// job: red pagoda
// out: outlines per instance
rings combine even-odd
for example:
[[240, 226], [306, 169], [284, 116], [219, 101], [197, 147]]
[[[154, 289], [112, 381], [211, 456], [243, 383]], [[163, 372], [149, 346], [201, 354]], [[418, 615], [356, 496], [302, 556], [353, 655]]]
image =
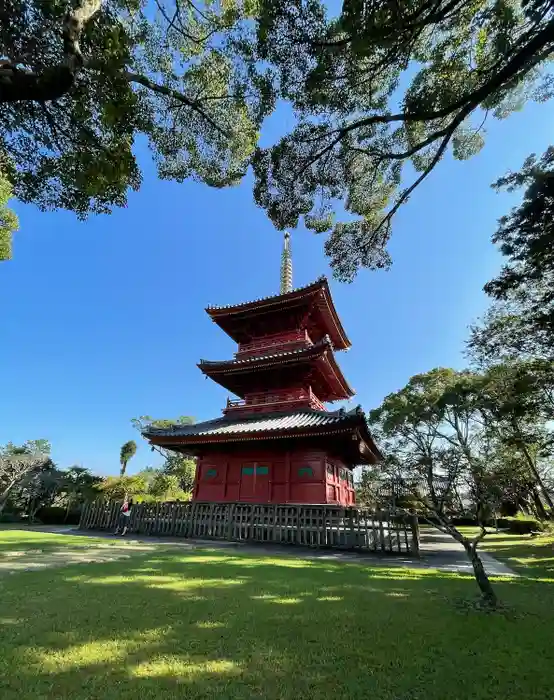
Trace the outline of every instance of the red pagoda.
[[151, 444], [198, 457], [193, 500], [205, 502], [238, 502], [292, 504], [355, 504], [355, 497], [352, 470], [355, 465], [376, 463], [382, 459], [369, 431], [362, 409], [327, 411], [325, 403], [348, 399], [355, 395], [336, 362], [334, 351], [349, 349], [350, 344], [333, 304], [327, 280], [322, 278], [307, 286], [293, 290], [289, 234], [286, 234], [281, 271], [281, 294], [233, 306], [209, 307], [207, 312], [215, 323], [239, 344], [233, 360], [201, 361], [198, 365], [202, 372], [239, 398], [228, 400], [222, 417], [191, 425], [176, 425], [169, 428], [150, 428], [143, 433]]

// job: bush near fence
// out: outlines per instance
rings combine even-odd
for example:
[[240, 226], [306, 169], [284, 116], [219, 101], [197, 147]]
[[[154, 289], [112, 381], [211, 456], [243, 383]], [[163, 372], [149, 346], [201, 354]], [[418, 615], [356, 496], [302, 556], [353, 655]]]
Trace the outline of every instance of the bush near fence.
[[[232, 541], [249, 541], [371, 551], [375, 552], [419, 555], [419, 527], [415, 516], [352, 507], [348, 508], [323, 505], [277, 505], [242, 503], [144, 503], [133, 505], [128, 528], [131, 533], [151, 535], [218, 539]], [[79, 528], [87, 530], [112, 530], [116, 527], [121, 504], [117, 502], [96, 501], [85, 506]]]

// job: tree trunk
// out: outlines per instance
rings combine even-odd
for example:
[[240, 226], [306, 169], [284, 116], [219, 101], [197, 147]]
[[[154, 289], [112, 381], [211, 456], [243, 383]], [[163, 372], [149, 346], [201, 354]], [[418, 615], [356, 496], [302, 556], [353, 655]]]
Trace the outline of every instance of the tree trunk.
[[29, 522], [31, 523], [35, 522], [36, 515], [38, 511], [41, 507], [41, 502], [39, 501], [37, 505], [36, 500], [36, 498], [33, 502], [33, 507], [30, 513], [29, 518]]
[[72, 506], [72, 501], [71, 497], [68, 496], [67, 503], [66, 511], [64, 521], [64, 523], [66, 523], [70, 512], [71, 504]]
[[8, 485], [0, 495], [0, 516], [3, 511], [8, 500], [9, 495], [12, 489], [16, 484], [18, 480], [14, 480], [8, 484]]
[[513, 420], [512, 423], [512, 427], [516, 435], [517, 445], [522, 451], [526, 461], [538, 485], [547, 504], [551, 511], [551, 516], [554, 512], [554, 503], [536, 467], [535, 462], [530, 454], [526, 444], [522, 438], [522, 434], [517, 421]]
[[470, 561], [473, 567], [474, 576], [480, 590], [483, 603], [490, 609], [495, 609], [497, 605], [498, 600], [491, 583], [486, 573], [481, 559], [477, 553], [477, 546], [486, 533], [483, 527], [480, 536], [474, 540], [470, 540], [462, 535], [455, 527], [443, 521], [443, 525], [444, 531], [451, 535], [455, 540], [463, 546]]
[[532, 494], [534, 505], [535, 513], [539, 520], [544, 520], [548, 519], [548, 515], [544, 507], [544, 505], [540, 496], [538, 489], [536, 487], [532, 489]]
[[464, 538], [463, 545], [472, 564], [475, 578], [481, 592], [483, 602], [490, 608], [496, 608], [497, 604], [497, 598], [491, 583], [486, 573], [481, 559], [477, 553], [476, 546]]

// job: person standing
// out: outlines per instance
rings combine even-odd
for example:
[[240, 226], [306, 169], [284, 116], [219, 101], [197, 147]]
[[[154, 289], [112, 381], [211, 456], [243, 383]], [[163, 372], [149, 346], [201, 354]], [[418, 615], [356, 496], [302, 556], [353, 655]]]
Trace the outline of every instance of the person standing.
[[132, 500], [128, 500], [126, 497], [121, 507], [118, 519], [118, 524], [114, 535], [118, 535], [121, 528], [121, 536], [125, 536], [128, 530], [130, 520], [132, 505]]

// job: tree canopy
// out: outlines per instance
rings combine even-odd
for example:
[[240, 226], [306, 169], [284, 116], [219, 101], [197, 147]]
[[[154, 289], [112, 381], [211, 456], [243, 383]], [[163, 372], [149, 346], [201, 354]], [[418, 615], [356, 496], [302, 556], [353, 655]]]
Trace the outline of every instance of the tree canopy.
[[[280, 95], [291, 102], [298, 115], [298, 124], [275, 145], [257, 151], [254, 161], [257, 200], [279, 227], [294, 226], [302, 214], [308, 226], [317, 232], [331, 231], [325, 247], [338, 278], [350, 281], [360, 266], [378, 268], [390, 264], [386, 246], [395, 214], [439, 163], [449, 149], [456, 159], [467, 159], [483, 147], [486, 118], [503, 119], [527, 99], [546, 100], [552, 96], [554, 78], [540, 72], [554, 49], [554, 7], [546, 0], [414, 0], [410, 2], [390, 2], [386, 0], [346, 0], [338, 17], [328, 18], [324, 3], [313, 0], [262, 0], [258, 28], [258, 55], [276, 68]], [[338, 199], [350, 215], [346, 221], [335, 221], [333, 214]]]
[[[164, 448], [156, 447], [156, 451], [165, 459], [159, 471], [164, 475], [176, 479], [180, 490], [185, 493], [190, 493], [193, 489], [196, 470], [196, 460], [190, 457]], [[189, 425], [194, 423], [194, 418], [185, 415], [172, 419], [156, 419], [146, 415], [131, 419], [131, 425], [142, 433], [149, 426], [163, 428], [173, 425]]]
[[[494, 596], [477, 556], [477, 545], [486, 532], [485, 526], [507, 501], [516, 509], [531, 508], [541, 520], [554, 510], [554, 505], [544, 479], [544, 467], [550, 468], [554, 449], [551, 421], [554, 380], [554, 365], [537, 361], [494, 366], [483, 372], [437, 368], [411, 378], [404, 388], [387, 396], [379, 407], [370, 413], [370, 424], [386, 457], [382, 472], [385, 478], [402, 486], [400, 490], [416, 498], [421, 512], [434, 519], [440, 527], [464, 546], [473, 565], [478, 583], [486, 600], [493, 602]], [[472, 540], [464, 536], [454, 523], [454, 518], [461, 515], [473, 517], [482, 526], [480, 535]]]
[[135, 455], [137, 448], [136, 442], [133, 439], [124, 443], [121, 448], [120, 453], [120, 475], [124, 476], [126, 471], [127, 465], [130, 459]]
[[497, 189], [517, 190], [524, 189], [522, 202], [501, 219], [493, 239], [506, 261], [499, 275], [485, 285], [485, 291], [493, 300], [492, 306], [481, 321], [473, 327], [469, 341], [469, 353], [476, 362], [486, 364], [502, 358], [542, 357], [552, 359], [554, 355], [554, 147], [549, 147], [540, 159], [533, 154], [527, 158], [521, 170], [502, 177], [493, 185]]
[[47, 440], [40, 439], [28, 441], [21, 446], [17, 446], [12, 443], [0, 447], [0, 514], [1, 514], [13, 490], [25, 479], [53, 466], [49, 458], [50, 446]]
[[146, 135], [161, 177], [181, 181], [190, 177], [218, 187], [236, 183], [244, 174], [257, 139], [258, 128], [270, 102], [261, 72], [248, 79], [248, 64], [235, 46], [256, 3], [247, 0], [199, 3], [188, 0], [48, 0], [6, 0], [0, 10], [0, 118], [3, 128], [0, 140], [0, 208], [2, 204], [2, 177], [10, 181], [15, 197], [44, 209], [67, 208], [82, 218], [91, 212], [107, 212], [126, 203], [128, 190], [139, 188], [141, 176], [132, 147], [137, 135]]
[[[255, 177], [254, 197], [278, 228], [295, 227], [301, 218], [315, 232], [330, 232], [325, 246], [337, 278], [350, 281], [360, 267], [379, 268], [389, 264], [387, 245], [394, 216], [449, 150], [456, 159], [468, 158], [482, 148], [487, 119], [505, 117], [529, 99], [543, 101], [552, 97], [553, 75], [542, 72], [554, 49], [554, 10], [549, 0], [345, 0], [338, 15], [331, 15], [323, 0], [225, 0], [221, 3], [190, 0], [10, 0], [4, 3], [0, 39], [0, 116], [4, 128], [0, 148], [0, 175], [7, 179], [16, 197], [45, 209], [66, 208], [82, 217], [91, 212], [106, 212], [125, 203], [129, 188], [139, 188], [141, 177], [132, 146], [138, 134], [147, 137], [162, 177], [181, 181], [190, 177], [217, 187], [238, 183], [252, 164]], [[280, 101], [292, 105], [296, 119], [293, 128], [276, 143], [258, 147], [262, 122]], [[347, 215], [334, 217], [344, 207]]]

